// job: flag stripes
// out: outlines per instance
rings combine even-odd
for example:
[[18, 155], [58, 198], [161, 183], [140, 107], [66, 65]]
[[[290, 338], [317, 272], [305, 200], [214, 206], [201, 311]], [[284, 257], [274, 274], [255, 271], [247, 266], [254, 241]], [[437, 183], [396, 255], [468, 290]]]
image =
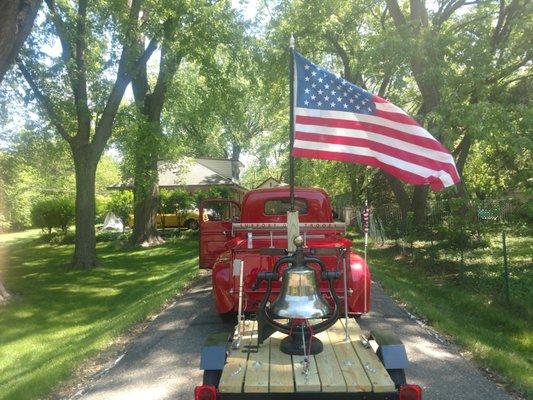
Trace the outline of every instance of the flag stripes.
[[429, 184], [434, 190], [453, 185], [460, 180], [453, 157], [448, 150], [414, 119], [397, 106], [378, 96], [373, 95], [335, 75], [316, 66], [299, 54], [295, 52], [295, 76], [294, 141], [292, 152], [293, 156], [325, 159], [364, 164], [380, 168], [409, 183], [422, 185]]

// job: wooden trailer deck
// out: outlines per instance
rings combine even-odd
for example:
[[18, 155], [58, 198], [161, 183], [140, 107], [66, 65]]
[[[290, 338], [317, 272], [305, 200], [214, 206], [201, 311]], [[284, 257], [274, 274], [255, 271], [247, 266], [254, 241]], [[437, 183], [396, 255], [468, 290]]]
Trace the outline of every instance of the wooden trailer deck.
[[[395, 386], [372, 348], [365, 348], [360, 339], [362, 332], [355, 319], [349, 319], [349, 328], [350, 342], [345, 341], [344, 320], [339, 320], [333, 327], [316, 335], [323, 343], [324, 351], [310, 358], [310, 367], [307, 378], [303, 373], [303, 356], [292, 356], [282, 353], [279, 347], [280, 341], [287, 335], [277, 332], [261, 345], [257, 349], [257, 326], [255, 321], [246, 321], [240, 348], [230, 352], [219, 383], [219, 393], [290, 393], [331, 392], [342, 393], [367, 392], [382, 393], [395, 391]], [[252, 346], [252, 351], [248, 351], [248, 346]], [[253, 345], [258, 351], [253, 350]]]

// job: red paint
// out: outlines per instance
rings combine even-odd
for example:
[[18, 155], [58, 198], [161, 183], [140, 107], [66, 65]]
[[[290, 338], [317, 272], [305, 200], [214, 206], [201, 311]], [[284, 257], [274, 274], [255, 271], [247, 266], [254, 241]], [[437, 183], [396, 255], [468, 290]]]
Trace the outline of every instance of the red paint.
[[222, 206], [233, 204], [236, 208], [240, 210], [240, 205], [234, 201], [223, 199], [207, 199], [202, 201], [199, 212], [199, 262], [200, 268], [207, 269], [212, 268], [214, 263], [222, 252], [226, 249], [226, 244], [231, 238], [231, 228], [233, 216], [229, 215], [227, 219], [216, 221], [208, 220], [207, 209], [211, 206], [221, 205]]
[[406, 385], [401, 385], [399, 391], [399, 400], [422, 400], [422, 389], [417, 385], [410, 385], [404, 384]]
[[216, 400], [217, 398], [217, 391], [215, 387], [216, 386], [208, 385], [202, 385], [195, 388], [194, 397], [195, 400]]
[[[257, 291], [253, 291], [251, 287], [256, 280], [257, 272], [271, 270], [278, 256], [259, 255], [259, 249], [270, 247], [270, 231], [254, 229], [253, 247], [248, 250], [247, 231], [239, 231], [231, 232], [231, 222], [211, 221], [204, 222], [202, 218], [203, 206], [200, 211], [200, 263], [202, 268], [213, 268], [212, 275], [214, 297], [217, 310], [221, 314], [237, 310], [239, 277], [233, 274], [233, 260], [238, 259], [244, 261], [244, 311], [255, 312], [264, 294], [267, 282], [263, 282]], [[361, 256], [349, 249], [347, 269], [349, 294], [348, 301], [350, 314], [359, 315], [369, 311], [370, 305], [370, 271]], [[241, 209], [241, 223], [286, 223], [286, 214], [274, 215], [265, 215], [265, 202], [274, 199], [287, 199], [289, 195], [289, 187], [261, 189], [248, 192], [244, 197]], [[299, 216], [300, 222], [333, 222], [330, 200], [324, 190], [309, 188], [295, 188], [295, 198], [307, 200], [307, 212]], [[320, 238], [307, 238], [307, 247], [313, 249], [335, 247], [351, 248], [352, 242], [330, 229], [313, 229], [310, 234], [322, 236]], [[286, 232], [276, 231], [273, 235], [286, 237], [273, 239], [273, 245], [277, 248], [287, 248]], [[337, 269], [337, 257], [333, 255], [320, 255], [329, 270]], [[332, 303], [326, 281], [322, 281], [317, 273], [320, 288], [325, 298]], [[343, 297], [343, 279], [335, 280], [335, 287], [338, 294]], [[273, 282], [272, 300], [276, 298], [281, 286], [281, 281]], [[318, 265], [309, 265], [318, 271]], [[338, 266], [342, 270], [342, 261]], [[365, 290], [367, 294], [365, 303]]]

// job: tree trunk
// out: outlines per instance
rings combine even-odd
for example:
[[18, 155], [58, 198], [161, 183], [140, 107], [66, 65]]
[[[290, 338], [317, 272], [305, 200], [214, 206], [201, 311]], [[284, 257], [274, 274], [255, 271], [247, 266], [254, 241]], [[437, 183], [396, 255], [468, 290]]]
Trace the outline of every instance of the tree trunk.
[[2, 82], [5, 74], [15, 59], [20, 49], [31, 31], [36, 15], [42, 0], [0, 0], [0, 8], [3, 12], [0, 12], [0, 82]]
[[148, 185], [145, 183], [135, 186], [134, 203], [134, 226], [131, 239], [131, 243], [146, 246], [150, 246], [160, 244], [164, 242], [156, 228], [156, 219], [159, 190], [157, 183]]
[[428, 186], [415, 186], [413, 193], [411, 207], [412, 212], [413, 210], [413, 222], [415, 226], [420, 227], [424, 226], [426, 223], [426, 210], [428, 190]]
[[158, 206], [159, 189], [158, 182], [158, 171], [157, 164], [159, 151], [154, 146], [159, 146], [159, 140], [156, 136], [161, 133], [156, 132], [157, 128], [148, 122], [147, 124], [140, 124], [135, 149], [134, 190], [134, 225], [131, 239], [131, 243], [136, 245], [149, 246], [160, 244], [164, 242], [156, 228], [156, 217]]
[[0, 282], [0, 304], [7, 301], [11, 297], [10, 295], [5, 288], [1, 281]]
[[[160, 119], [168, 86], [181, 62], [181, 55], [174, 53], [169, 46], [171, 41], [174, 24], [166, 24], [165, 39], [162, 44], [159, 72], [154, 89], [150, 91], [146, 63], [132, 80], [132, 88], [137, 108], [143, 119], [139, 126], [134, 158], [135, 162], [134, 182], [135, 214], [133, 234], [131, 240], [132, 244], [151, 245], [159, 244], [164, 242], [157, 231], [156, 226], [156, 216], [158, 205], [159, 188], [158, 183], [158, 168], [157, 163], [160, 157], [161, 143], [163, 137]], [[138, 47], [142, 49], [143, 37], [138, 36]]]
[[[7, 252], [4, 248], [0, 248], [0, 271], [6, 269], [7, 267]], [[0, 281], [0, 304], [7, 301], [10, 297], [11, 297], [9, 293], [6, 289], [1, 280]]]
[[461, 141], [454, 152], [454, 155], [456, 159], [456, 164], [461, 180], [457, 185], [457, 192], [459, 196], [465, 199], [468, 199], [468, 193], [464, 179], [463, 175], [463, 171], [470, 149], [472, 145], [472, 141], [471, 136], [465, 133]]
[[97, 265], [96, 249], [95, 226], [94, 227], [96, 209], [95, 198], [95, 181], [96, 169], [98, 161], [91, 151], [84, 146], [78, 149], [73, 149], [73, 155], [75, 167], [76, 191], [75, 214], [76, 220], [75, 243], [75, 250], [72, 265], [73, 268], [91, 268]]
[[394, 194], [395, 198], [400, 210], [401, 218], [401, 229], [404, 231], [407, 225], [407, 221], [408, 213], [410, 209], [410, 204], [409, 197], [403, 186], [399, 180], [389, 174], [384, 172], [390, 184]]

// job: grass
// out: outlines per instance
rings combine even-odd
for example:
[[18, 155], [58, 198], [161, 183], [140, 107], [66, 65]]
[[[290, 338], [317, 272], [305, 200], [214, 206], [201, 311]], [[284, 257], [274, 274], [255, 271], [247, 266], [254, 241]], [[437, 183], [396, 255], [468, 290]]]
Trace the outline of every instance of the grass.
[[368, 258], [374, 278], [382, 284], [386, 291], [407, 304], [408, 308], [428, 319], [429, 323], [442, 332], [451, 336], [460, 345], [469, 350], [478, 364], [498, 373], [510, 388], [526, 393], [533, 399], [533, 342], [532, 319], [533, 290], [532, 261], [533, 238], [529, 236], [508, 236], [508, 246], [510, 270], [510, 303], [505, 302], [503, 278], [503, 265], [501, 236], [494, 234], [488, 236], [487, 246], [465, 251], [463, 265], [458, 251], [449, 249], [442, 243], [431, 246], [429, 242], [416, 242], [413, 256], [399, 255], [399, 250], [391, 244], [370, 249]]
[[158, 309], [164, 302], [175, 294], [198, 270], [197, 241], [192, 238], [172, 241], [160, 247], [149, 249], [124, 249], [116, 243], [98, 243], [98, 253], [102, 265], [90, 271], [66, 269], [73, 250], [73, 245], [52, 246], [39, 240], [39, 232], [35, 230], [18, 233], [0, 235], [0, 246], [7, 255], [0, 263], [5, 269], [0, 274], [9, 291], [14, 295], [14, 299], [0, 309], [0, 399], [31, 399], [44, 397], [61, 381], [68, 377], [74, 369], [107, 345], [127, 328]]

